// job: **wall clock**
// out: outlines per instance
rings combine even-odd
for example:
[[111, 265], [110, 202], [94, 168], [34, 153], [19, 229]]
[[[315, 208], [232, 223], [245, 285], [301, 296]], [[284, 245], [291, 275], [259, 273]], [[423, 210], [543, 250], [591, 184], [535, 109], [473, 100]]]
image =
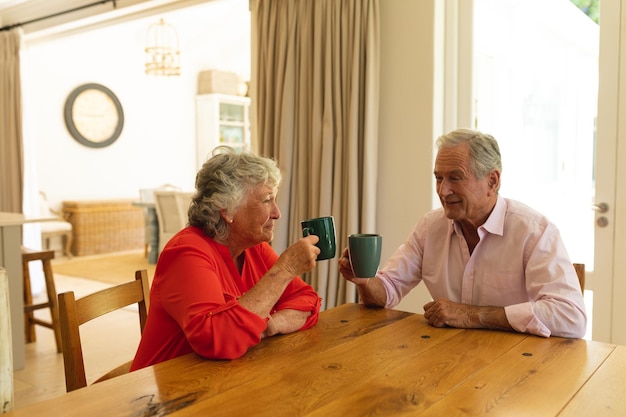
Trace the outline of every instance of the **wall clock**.
[[115, 94], [105, 86], [94, 83], [88, 83], [75, 88], [68, 97], [65, 104], [64, 113], [66, 125], [72, 137], [85, 146], [99, 148], [108, 146], [117, 140], [123, 130], [124, 118], [122, 106]]

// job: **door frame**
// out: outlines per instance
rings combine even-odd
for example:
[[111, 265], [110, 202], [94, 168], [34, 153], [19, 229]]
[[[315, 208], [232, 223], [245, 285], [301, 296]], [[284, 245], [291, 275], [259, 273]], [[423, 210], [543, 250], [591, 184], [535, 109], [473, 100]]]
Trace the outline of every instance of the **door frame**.
[[[606, 51], [607, 59], [613, 59], [617, 61], [610, 69], [609, 74], [614, 77], [614, 84], [607, 86], [607, 93], [617, 94], [616, 106], [610, 108], [611, 112], [617, 113], [617, 119], [613, 121], [611, 136], [609, 142], [614, 145], [605, 151], [604, 155], [615, 155], [613, 168], [602, 177], [598, 173], [597, 178], [603, 191], [613, 198], [613, 220], [614, 239], [611, 268], [603, 278], [596, 279], [605, 283], [607, 290], [612, 296], [612, 306], [610, 320], [611, 331], [606, 341], [626, 345], [626, 327], [624, 323], [626, 315], [626, 258], [622, 255], [626, 253], [626, 197], [626, 167], [616, 161], [626, 161], [626, 95], [626, 77], [621, 69], [626, 67], [626, 5], [624, 0], [602, 0], [600, 9], [607, 7], [606, 15], [611, 24], [612, 32], [607, 34]], [[600, 78], [606, 75], [602, 71], [602, 60]], [[603, 195], [595, 201], [601, 203]], [[601, 31], [601, 48], [603, 47]], [[596, 248], [596, 255], [600, 252]], [[606, 180], [606, 192], [604, 184]]]

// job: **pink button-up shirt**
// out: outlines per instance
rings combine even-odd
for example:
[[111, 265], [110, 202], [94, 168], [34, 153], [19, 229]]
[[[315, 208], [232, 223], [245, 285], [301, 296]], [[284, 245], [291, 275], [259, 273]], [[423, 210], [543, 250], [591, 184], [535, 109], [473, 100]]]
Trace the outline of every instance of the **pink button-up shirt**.
[[445, 216], [443, 209], [434, 210], [426, 214], [417, 224], [405, 243], [398, 248], [378, 275], [382, 280], [387, 292], [387, 307], [394, 307], [410, 290], [423, 281], [434, 299], [445, 298], [455, 302], [480, 306], [504, 306], [508, 321], [515, 330], [546, 337], [550, 335], [577, 338], [583, 337], [586, 330], [586, 316], [584, 302], [578, 279], [556, 226], [545, 217], [522, 203], [499, 197], [489, 219], [478, 229], [480, 240], [471, 254], [460, 227]]

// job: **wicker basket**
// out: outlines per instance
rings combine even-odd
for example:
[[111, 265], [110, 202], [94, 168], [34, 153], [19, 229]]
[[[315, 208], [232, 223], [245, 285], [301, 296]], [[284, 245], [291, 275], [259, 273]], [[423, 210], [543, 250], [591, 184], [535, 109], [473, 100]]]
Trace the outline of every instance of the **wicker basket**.
[[77, 256], [106, 253], [138, 249], [143, 249], [145, 240], [145, 229], [144, 210], [140, 207], [132, 205], [132, 200], [102, 200], [98, 201], [63, 201], [63, 216], [73, 225], [73, 234], [72, 253]]

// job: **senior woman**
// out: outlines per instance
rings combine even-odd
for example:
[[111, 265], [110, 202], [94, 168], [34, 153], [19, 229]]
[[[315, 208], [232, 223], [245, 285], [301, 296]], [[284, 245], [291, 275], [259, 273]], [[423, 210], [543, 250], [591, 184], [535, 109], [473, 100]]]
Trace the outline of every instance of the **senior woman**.
[[218, 147], [196, 175], [196, 191], [188, 212], [189, 226], [180, 231], [167, 243], [159, 257], [152, 285], [148, 318], [131, 370], [141, 368], [192, 352], [209, 359], [232, 359], [242, 356], [249, 348], [258, 344], [262, 338], [306, 329], [316, 324], [320, 307], [320, 299], [316, 292], [298, 276], [314, 268], [319, 249], [315, 246], [318, 236], [308, 236], [297, 241], [278, 256], [268, 243], [272, 240], [275, 221], [281, 216], [275, 200], [281, 176], [275, 161], [245, 151], [237, 152], [227, 147]]

